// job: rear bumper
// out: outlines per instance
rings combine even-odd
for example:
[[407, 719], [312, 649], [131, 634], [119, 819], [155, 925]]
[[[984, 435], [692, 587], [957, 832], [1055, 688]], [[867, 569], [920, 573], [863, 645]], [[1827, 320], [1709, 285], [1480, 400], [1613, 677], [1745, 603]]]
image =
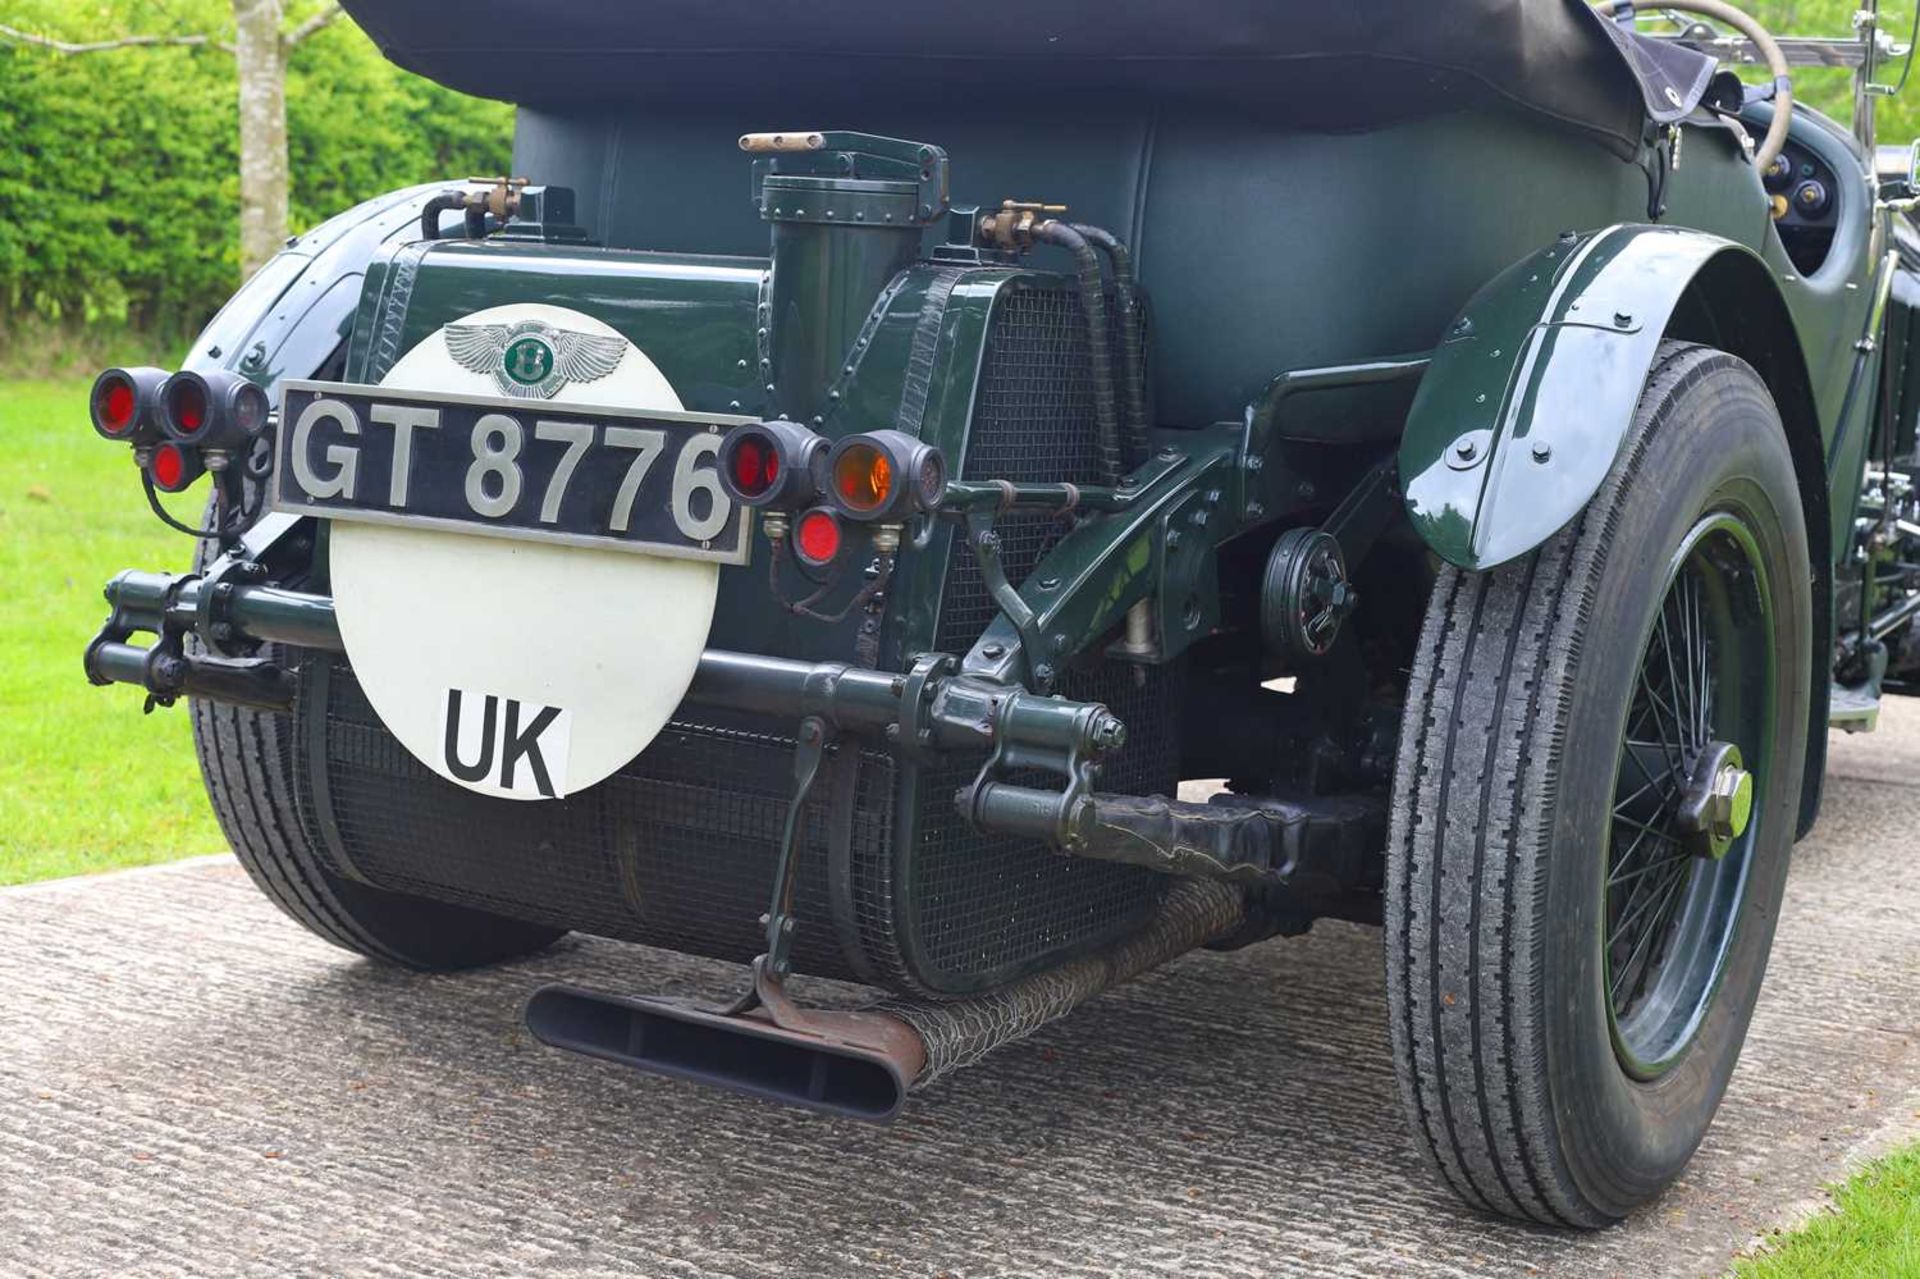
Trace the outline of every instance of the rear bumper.
[[[877, 671], [835, 662], [813, 663], [708, 648], [702, 655], [685, 702], [793, 720], [814, 715], [849, 733], [878, 736], [899, 750], [985, 753], [998, 747], [1018, 754], [1022, 763], [1068, 774], [1071, 756], [1094, 758], [1125, 742], [1125, 726], [1103, 706], [1038, 696], [1018, 687], [949, 673], [951, 664], [932, 658], [904, 674]], [[158, 697], [203, 696], [285, 710], [291, 706], [291, 685], [262, 674], [260, 659], [233, 656], [261, 641], [332, 653], [344, 652], [331, 597], [208, 576], [178, 576], [132, 571], [117, 576], [104, 591], [113, 615], [85, 654], [86, 673], [95, 684], [131, 683]], [[168, 653], [167, 635], [199, 634], [216, 652], [212, 658]], [[1025, 810], [1013, 818], [1021, 835], [1045, 835]], [[128, 642], [140, 631], [162, 637], [151, 649]]]

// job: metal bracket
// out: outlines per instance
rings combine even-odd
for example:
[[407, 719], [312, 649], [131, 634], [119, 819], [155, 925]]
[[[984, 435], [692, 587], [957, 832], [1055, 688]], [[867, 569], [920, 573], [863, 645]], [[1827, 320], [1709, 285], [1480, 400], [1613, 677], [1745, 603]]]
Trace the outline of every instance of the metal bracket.
[[974, 553], [985, 586], [1003, 615], [1020, 637], [1021, 648], [1036, 686], [1044, 690], [1051, 685], [1052, 672], [1043, 659], [1043, 636], [1036, 624], [1036, 613], [1007, 578], [1001, 556], [1001, 539], [994, 529], [995, 511], [976, 507], [967, 511], [964, 518], [968, 545]]

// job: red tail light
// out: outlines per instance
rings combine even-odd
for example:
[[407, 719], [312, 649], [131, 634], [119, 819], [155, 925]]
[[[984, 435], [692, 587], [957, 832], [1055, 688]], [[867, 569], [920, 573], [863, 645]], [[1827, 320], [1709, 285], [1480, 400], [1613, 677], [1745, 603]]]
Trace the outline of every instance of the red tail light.
[[90, 419], [96, 432], [105, 438], [131, 444], [150, 443], [159, 437], [160, 429], [155, 411], [160, 387], [168, 376], [163, 369], [141, 368], [108, 368], [95, 379], [89, 398]]
[[197, 382], [178, 382], [171, 387], [168, 399], [168, 417], [181, 434], [188, 435], [197, 433], [204, 427], [207, 416], [207, 399], [205, 387]]
[[191, 486], [204, 472], [204, 466], [195, 452], [176, 442], [169, 441], [160, 444], [154, 449], [148, 464], [148, 472], [156, 488], [169, 493], [180, 492]]
[[245, 446], [265, 428], [269, 407], [267, 396], [258, 386], [235, 374], [219, 371], [205, 374], [185, 370], [167, 379], [159, 394], [159, 418], [168, 438], [215, 450], [238, 450]]
[[801, 516], [795, 526], [793, 540], [796, 555], [802, 563], [815, 567], [824, 566], [838, 557], [843, 545], [843, 531], [838, 515], [825, 508], [814, 508]]
[[751, 437], [741, 441], [733, 454], [732, 469], [735, 486], [744, 496], [760, 497], [778, 480], [781, 469], [777, 450], [765, 439]]
[[818, 466], [828, 447], [825, 439], [804, 427], [787, 421], [765, 421], [732, 427], [720, 445], [719, 462], [722, 485], [733, 499], [749, 506], [792, 511], [812, 503], [818, 494]]

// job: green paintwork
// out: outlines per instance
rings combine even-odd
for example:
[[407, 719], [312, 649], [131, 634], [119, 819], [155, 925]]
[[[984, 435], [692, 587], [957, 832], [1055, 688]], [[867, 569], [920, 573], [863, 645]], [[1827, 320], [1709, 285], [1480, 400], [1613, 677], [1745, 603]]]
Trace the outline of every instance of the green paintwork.
[[[1863, 190], [1837, 192], [1841, 224], [1856, 228], [1852, 240], [1841, 236], [1820, 271], [1802, 278], [1769, 225], [1758, 179], [1719, 129], [1688, 129], [1682, 167], [1669, 175], [1667, 224], [1626, 224], [1560, 237], [1495, 277], [1465, 305], [1437, 349], [1408, 416], [1398, 455], [1404, 494], [1414, 528], [1440, 556], [1464, 568], [1489, 569], [1526, 553], [1571, 521], [1597, 490], [1618, 452], [1660, 342], [1671, 335], [1713, 341], [1753, 356], [1726, 330], [1759, 324], [1769, 312], [1785, 317], [1780, 329], [1755, 344], [1790, 431], [1811, 432], [1822, 456], [1836, 437], [1847, 439], [1869, 407], [1857, 387], [1871, 384], [1871, 362], [1853, 351], [1870, 326], [1879, 231]], [[1850, 447], [1816, 483], [1833, 486], [1831, 547], [1842, 554], [1851, 516], [1858, 450]], [[1811, 116], [1794, 135], [1842, 172], [1859, 167], [1844, 136]], [[1805, 422], [1794, 411], [1795, 390], [1810, 393]]]
[[884, 289], [919, 256], [923, 228], [946, 215], [947, 158], [942, 150], [927, 144], [855, 133], [827, 132], [821, 149], [761, 156], [753, 161], [752, 189], [762, 217], [771, 227], [771, 265], [766, 304], [758, 318], [769, 339], [762, 363], [779, 415], [819, 426], [854, 353], [858, 334]]
[[1230, 504], [1228, 488], [1241, 459], [1239, 430], [1229, 426], [1205, 432], [1180, 433], [1180, 447], [1164, 447], [1130, 477], [1121, 492], [1126, 498], [1113, 513], [1078, 525], [1060, 540], [1018, 590], [1034, 619], [1028, 631], [1041, 637], [1043, 652], [1026, 653], [1019, 630], [1004, 613], [996, 617], [963, 661], [966, 672], [1030, 684], [1044, 691], [1053, 687], [1064, 662], [1110, 632], [1137, 601], [1152, 600], [1158, 639], [1155, 661], [1172, 661], [1217, 624], [1219, 603], [1215, 574], [1217, 545], [1243, 526]]
[[1688, 282], [1717, 254], [1746, 252], [1720, 237], [1678, 228], [1627, 226], [1562, 240], [1514, 265], [1479, 293], [1457, 319], [1421, 382], [1399, 451], [1405, 505], [1416, 529], [1438, 555], [1465, 568], [1490, 568], [1527, 552], [1569, 522], [1585, 505], [1610, 469], [1668, 322]]
[[547, 303], [584, 312], [631, 336], [645, 334], [643, 346], [691, 411], [761, 414], [767, 400], [751, 365], [756, 358], [755, 313], [766, 260], [614, 252], [599, 248], [501, 242], [438, 241], [395, 246], [371, 263], [355, 320], [346, 373], [348, 380], [378, 382], [393, 361], [452, 319], [507, 302]]

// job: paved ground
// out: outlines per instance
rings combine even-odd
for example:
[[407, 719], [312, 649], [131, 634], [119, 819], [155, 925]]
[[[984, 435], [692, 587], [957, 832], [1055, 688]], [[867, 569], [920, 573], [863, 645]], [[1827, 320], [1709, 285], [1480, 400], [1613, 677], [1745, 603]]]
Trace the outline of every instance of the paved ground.
[[1684, 1184], [1644, 1216], [1600, 1236], [1553, 1235], [1465, 1215], [1430, 1181], [1408, 1146], [1393, 1095], [1376, 936], [1343, 926], [1232, 955], [1194, 955], [922, 1096], [904, 1121], [885, 1131], [825, 1121], [567, 1058], [534, 1046], [516, 1024], [519, 1000], [536, 982], [563, 977], [597, 987], [721, 991], [737, 978], [729, 968], [611, 944], [578, 941], [527, 964], [477, 975], [422, 979], [378, 971], [311, 940], [266, 906], [230, 860], [0, 892], [0, 1274], [862, 1276], [1595, 1275], [1720, 1274], [1733, 1248], [1799, 1211], [1848, 1160], [1920, 1127], [1920, 706], [1895, 707], [1878, 737], [1837, 740], [1827, 819], [1799, 856], [1764, 1001], [1727, 1105]]

